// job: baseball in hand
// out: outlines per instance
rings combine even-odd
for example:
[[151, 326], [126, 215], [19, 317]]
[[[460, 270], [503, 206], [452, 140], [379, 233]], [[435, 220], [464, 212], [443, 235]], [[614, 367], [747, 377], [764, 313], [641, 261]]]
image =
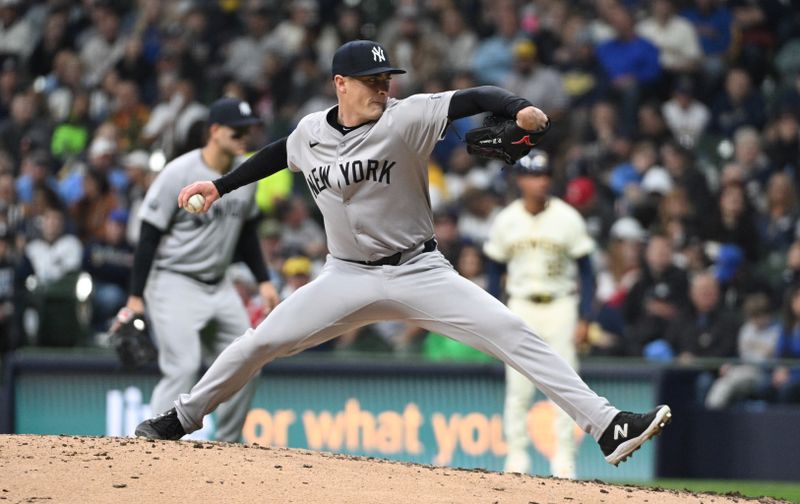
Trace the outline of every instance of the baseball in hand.
[[204, 205], [205, 199], [203, 195], [199, 194], [193, 194], [188, 200], [185, 206], [185, 210], [191, 213], [196, 213], [202, 210]]

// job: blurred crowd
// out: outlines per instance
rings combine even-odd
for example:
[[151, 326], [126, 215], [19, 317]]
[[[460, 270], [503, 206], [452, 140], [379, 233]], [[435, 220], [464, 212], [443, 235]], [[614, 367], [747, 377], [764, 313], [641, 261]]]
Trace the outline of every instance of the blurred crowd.
[[[341, 43], [358, 38], [378, 39], [390, 52], [392, 63], [409, 71], [391, 80], [393, 97], [493, 83], [528, 99], [552, 117], [553, 128], [541, 146], [551, 154], [556, 194], [580, 211], [598, 245], [596, 306], [584, 355], [633, 356], [663, 362], [712, 357], [733, 359], [706, 381], [706, 404], [716, 408], [752, 394], [781, 401], [800, 401], [800, 368], [761, 366], [778, 358], [800, 358], [800, 232], [797, 195], [800, 188], [800, 16], [790, 0], [450, 0], [0, 0], [0, 352], [25, 345], [102, 345], [109, 320], [124, 302], [138, 228], [137, 209], [147, 188], [167, 161], [203, 144], [207, 104], [225, 94], [247, 99], [262, 121], [250, 138], [253, 150], [290, 132], [302, 116], [336, 103], [329, 76], [332, 53]], [[479, 116], [455, 121], [430, 158], [429, 174], [439, 248], [465, 277], [485, 286], [481, 248], [494, 215], [517, 195], [504, 167], [466, 154], [463, 133], [480, 122]], [[315, 277], [326, 255], [325, 234], [302, 179], [286, 171], [259, 183], [257, 199], [264, 216], [259, 232], [265, 259], [283, 297]], [[425, 353], [432, 358], [472, 358], [460, 348], [447, 349], [441, 337], [395, 323], [374, 325], [331, 343], [330, 347]], [[229, 272], [258, 323], [255, 283], [245, 268], [236, 266]]]

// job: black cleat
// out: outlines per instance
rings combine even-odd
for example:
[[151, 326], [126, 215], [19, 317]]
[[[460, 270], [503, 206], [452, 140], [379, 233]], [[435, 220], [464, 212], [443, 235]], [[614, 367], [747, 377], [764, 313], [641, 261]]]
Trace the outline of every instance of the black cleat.
[[599, 444], [607, 462], [615, 466], [628, 458], [649, 439], [659, 434], [664, 427], [672, 420], [672, 414], [668, 405], [660, 405], [650, 412], [642, 414], [627, 412], [619, 412], [599, 439]]
[[183, 437], [186, 433], [179, 420], [177, 414], [176, 409], [173, 408], [153, 418], [144, 421], [139, 424], [135, 430], [135, 436], [149, 439], [166, 440], [177, 440]]

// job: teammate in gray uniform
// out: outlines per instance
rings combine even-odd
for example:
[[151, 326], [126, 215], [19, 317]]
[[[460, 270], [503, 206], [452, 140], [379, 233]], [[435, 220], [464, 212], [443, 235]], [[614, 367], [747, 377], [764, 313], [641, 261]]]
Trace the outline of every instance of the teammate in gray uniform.
[[417, 94], [402, 100], [388, 98], [390, 75], [404, 72], [391, 66], [381, 44], [362, 40], [345, 43], [334, 54], [332, 71], [338, 104], [330, 109], [305, 116], [289, 136], [266, 146], [226, 177], [189, 184], [179, 193], [178, 206], [183, 207], [194, 193], [205, 196], [204, 210], [228, 192], [288, 167], [302, 173], [324, 218], [330, 254], [319, 276], [285, 300], [255, 329], [247, 331], [221, 354], [189, 394], [181, 395], [173, 408], [140, 424], [135, 432], [142, 437], [174, 440], [201, 427], [203, 417], [241, 388], [262, 366], [276, 358], [294, 354], [351, 330], [380, 320], [403, 319], [430, 331], [442, 333], [505, 361], [533, 382], [599, 442], [607, 461], [617, 465], [670, 421], [670, 407], [661, 406], [646, 414], [621, 412], [587, 387], [574, 370], [498, 300], [459, 274], [436, 249], [427, 175], [428, 157], [451, 120], [487, 111], [515, 119], [521, 128], [536, 132], [548, 123], [545, 114], [525, 100], [492, 85], [433, 94]]
[[[149, 189], [141, 206], [142, 232], [135, 254], [130, 295], [126, 306], [118, 317], [121, 321], [131, 312], [142, 313], [146, 309], [158, 351], [158, 363], [163, 376], [155, 388], [150, 403], [154, 412], [162, 411], [170, 407], [180, 394], [190, 391], [203, 360], [199, 331], [212, 320], [216, 321], [217, 335], [212, 352], [216, 356], [237, 337], [250, 327], [248, 315], [230, 279], [224, 276], [236, 251], [246, 262], [259, 282], [260, 293], [269, 309], [277, 304], [278, 296], [269, 279], [256, 234], [258, 211], [254, 201], [255, 184], [244, 185], [232, 192], [209, 213], [193, 214], [177, 209], [175, 201], [182, 187], [193, 180], [224, 175], [233, 167], [235, 159], [246, 151], [245, 139], [250, 126], [258, 122], [247, 103], [234, 98], [223, 98], [211, 105], [209, 112], [208, 140], [203, 148], [186, 153], [167, 164]], [[253, 385], [244, 386], [242, 381], [242, 388], [218, 409], [217, 440], [238, 441], [252, 396]]]

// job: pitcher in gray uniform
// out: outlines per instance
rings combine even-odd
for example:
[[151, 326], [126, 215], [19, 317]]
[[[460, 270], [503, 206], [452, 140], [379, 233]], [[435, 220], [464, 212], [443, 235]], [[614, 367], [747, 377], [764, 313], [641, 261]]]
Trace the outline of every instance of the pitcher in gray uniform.
[[201, 427], [203, 417], [239, 390], [262, 366], [276, 358], [294, 354], [356, 328], [381, 320], [400, 319], [453, 338], [499, 358], [521, 372], [599, 442], [607, 461], [616, 465], [664, 427], [671, 417], [669, 406], [660, 406], [645, 414], [621, 412], [587, 386], [573, 369], [502, 303], [458, 273], [436, 249], [427, 173], [428, 157], [451, 120], [487, 111], [515, 119], [521, 128], [535, 132], [549, 121], [540, 109], [502, 89], [490, 86], [431, 94], [419, 94], [400, 100], [387, 97], [391, 75], [404, 72], [390, 65], [385, 49], [379, 43], [363, 40], [345, 43], [333, 57], [332, 74], [338, 105], [304, 117], [290, 135], [265, 147], [234, 171], [220, 178], [190, 184], [181, 191], [177, 204], [182, 207], [194, 193], [205, 196], [204, 211], [233, 190], [288, 167], [302, 173], [323, 216], [330, 253], [320, 275], [281, 303], [255, 330], [248, 330], [221, 354], [189, 394], [181, 395], [173, 408], [137, 426], [138, 436], [174, 440]]
[[[215, 357], [250, 326], [246, 310], [230, 280], [224, 276], [237, 250], [259, 282], [259, 289], [267, 307], [276, 306], [278, 297], [271, 283], [261, 253], [256, 232], [258, 211], [254, 201], [255, 184], [245, 185], [230, 193], [224, 203], [205, 214], [191, 214], [176, 208], [175, 200], [184, 185], [199, 178], [217, 177], [230, 171], [237, 157], [244, 153], [246, 136], [251, 125], [258, 122], [247, 103], [235, 98], [223, 98], [211, 105], [209, 113], [208, 141], [203, 148], [191, 151], [168, 163], [147, 192], [140, 210], [142, 222], [141, 237], [135, 252], [130, 294], [125, 310], [147, 314], [158, 351], [158, 363], [163, 376], [155, 388], [150, 403], [155, 412], [169, 408], [179, 395], [190, 391], [202, 363], [200, 332], [212, 319], [216, 324], [217, 334], [211, 352]], [[241, 389], [218, 409], [217, 440], [238, 441], [254, 388], [243, 383]]]

